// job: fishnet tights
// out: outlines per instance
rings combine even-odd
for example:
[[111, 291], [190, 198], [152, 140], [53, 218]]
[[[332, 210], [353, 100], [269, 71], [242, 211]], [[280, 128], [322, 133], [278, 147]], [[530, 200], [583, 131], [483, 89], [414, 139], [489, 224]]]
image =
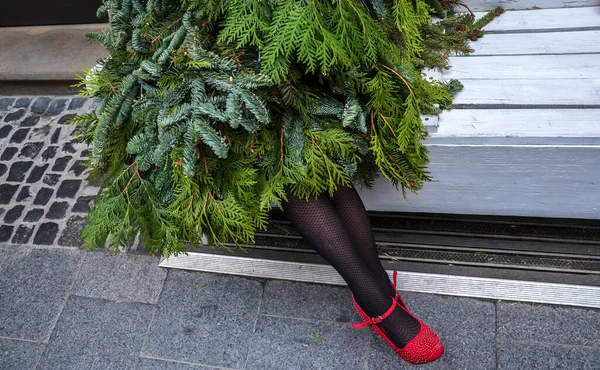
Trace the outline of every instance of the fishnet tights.
[[[387, 274], [380, 263], [370, 223], [362, 201], [354, 188], [339, 186], [333, 197], [324, 195], [306, 200], [295, 197], [287, 190], [288, 202], [283, 204], [283, 209], [288, 219], [300, 234], [327, 262], [331, 264], [347, 283], [357, 302], [369, 316], [375, 317], [387, 311], [391, 305], [395, 293], [391, 285]], [[397, 347], [402, 348], [420, 331], [420, 323], [401, 309], [397, 309], [380, 324]]]

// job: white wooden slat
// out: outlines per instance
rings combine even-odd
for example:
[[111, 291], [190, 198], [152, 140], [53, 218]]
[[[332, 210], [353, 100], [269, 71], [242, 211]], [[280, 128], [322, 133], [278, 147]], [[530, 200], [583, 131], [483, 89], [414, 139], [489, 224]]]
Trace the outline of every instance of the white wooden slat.
[[[496, 18], [483, 28], [486, 31], [525, 31], [548, 30], [577, 28], [600, 27], [600, 7], [583, 7], [581, 8], [547, 9], [541, 9], [518, 11], [508, 11]], [[474, 14], [479, 18], [487, 13], [484, 12]]]
[[557, 79], [600, 78], [600, 54], [575, 54], [573, 55], [537, 55], [515, 56], [485, 56], [473, 58], [457, 57], [451, 57], [449, 61], [451, 68], [442, 74], [442, 79], [509, 79], [522, 78]]
[[516, 34], [489, 34], [471, 44], [474, 51], [473, 55], [508, 55], [531, 54], [560, 54], [583, 53], [600, 53], [600, 31], [572, 31], [570, 32], [559, 32]]
[[600, 109], [455, 109], [441, 113], [439, 117], [437, 132], [430, 133], [429, 137], [434, 138], [471, 137], [554, 137], [600, 137]]
[[453, 103], [457, 104], [530, 105], [568, 105], [572, 106], [591, 105], [600, 105], [600, 79], [581, 79], [577, 80], [567, 79], [533, 79], [529, 80], [463, 80], [464, 89], [458, 93]]
[[434, 182], [426, 183], [417, 196], [407, 193], [407, 200], [384, 178], [378, 178], [371, 190], [361, 189], [361, 196], [367, 209], [381, 211], [526, 216], [600, 219], [600, 147], [555, 147], [551, 145], [536, 147], [504, 146], [429, 146], [430, 163], [428, 167]]
[[583, 7], [590, 6], [599, 6], [598, 0], [463, 0], [463, 2], [469, 6], [473, 11], [488, 11], [500, 6], [506, 9], [524, 9], [547, 8]]

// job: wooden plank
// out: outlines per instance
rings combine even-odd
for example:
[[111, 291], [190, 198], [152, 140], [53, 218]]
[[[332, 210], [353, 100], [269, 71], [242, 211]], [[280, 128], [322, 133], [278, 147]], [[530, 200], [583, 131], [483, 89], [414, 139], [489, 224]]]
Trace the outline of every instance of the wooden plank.
[[473, 137], [571, 137], [578, 138], [600, 137], [600, 109], [463, 109], [456, 109], [449, 111], [445, 111], [440, 115], [437, 132], [429, 134], [430, 138]]
[[473, 11], [488, 11], [500, 6], [508, 10], [511, 9], [524, 9], [547, 8], [583, 7], [590, 6], [598, 6], [598, 0], [463, 0], [463, 2], [469, 6]]
[[563, 147], [543, 146], [539, 147], [499, 146], [429, 146], [431, 163], [428, 167], [435, 182], [427, 183], [417, 196], [409, 193], [406, 202], [401, 195], [385, 178], [379, 178], [371, 190], [362, 190], [361, 196], [368, 210], [387, 211], [495, 215], [503, 215], [600, 219], [600, 146], [592, 147]]
[[471, 44], [474, 51], [472, 55], [519, 55], [542, 54], [560, 54], [583, 53], [600, 53], [600, 31], [573, 31], [569, 32], [557, 32], [522, 34], [489, 34], [475, 42]]
[[600, 102], [600, 79], [532, 79], [528, 80], [463, 80], [464, 89], [458, 93], [454, 102], [455, 105], [471, 105], [475, 104], [484, 105], [554, 105], [583, 106], [587, 105], [598, 106]]
[[[526, 31], [553, 30], [576, 28], [585, 28], [600, 27], [600, 7], [583, 7], [581, 8], [547, 9], [542, 9], [519, 11], [509, 11], [496, 18], [485, 27], [485, 31], [494, 32]], [[474, 14], [479, 18], [487, 13], [484, 12]]]
[[594, 54], [576, 54], [574, 55], [537, 55], [515, 56], [484, 56], [475, 58], [455, 57], [450, 58], [451, 69], [442, 74], [442, 79], [495, 79], [534, 78], [542, 79], [555, 78], [569, 79], [586, 78], [600, 78], [600, 55]]

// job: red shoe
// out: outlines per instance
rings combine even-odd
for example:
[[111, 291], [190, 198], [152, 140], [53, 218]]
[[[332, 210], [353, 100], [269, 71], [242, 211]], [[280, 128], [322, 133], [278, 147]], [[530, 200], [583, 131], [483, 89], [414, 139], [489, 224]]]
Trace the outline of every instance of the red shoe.
[[[383, 338], [390, 347], [405, 361], [412, 364], [422, 364], [436, 360], [443, 354], [444, 350], [443, 344], [435, 332], [410, 312], [400, 295], [396, 290], [396, 280], [397, 272], [394, 271], [393, 287], [397, 294], [393, 299], [392, 306], [383, 314], [374, 318], [369, 317], [356, 302], [353, 295], [351, 295], [354, 306], [359, 315], [363, 318], [364, 322], [351, 325], [355, 328], [362, 328], [370, 325], [376, 333]], [[392, 313], [396, 307], [399, 307], [413, 317], [421, 324], [421, 328], [418, 334], [403, 348], [398, 348], [389, 338], [383, 329], [376, 325], [380, 323]]]

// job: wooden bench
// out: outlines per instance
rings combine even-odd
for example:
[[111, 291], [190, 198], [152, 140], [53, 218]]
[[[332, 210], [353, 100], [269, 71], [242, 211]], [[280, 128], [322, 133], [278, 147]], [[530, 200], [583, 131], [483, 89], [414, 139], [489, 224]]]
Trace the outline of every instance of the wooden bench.
[[[468, 57], [451, 57], [452, 69], [437, 77], [443, 79], [460, 79], [465, 89], [456, 96], [455, 108], [430, 121], [430, 135], [426, 140], [431, 160], [429, 168], [435, 182], [427, 184], [418, 196], [409, 195], [408, 202], [384, 179], [379, 179], [373, 191], [365, 191], [361, 194], [369, 210], [385, 211], [499, 215], [600, 219], [600, 1], [483, 1], [466, 1], [473, 11], [489, 10], [500, 4], [509, 10], [486, 27], [486, 36], [471, 45], [475, 51]], [[565, 8], [543, 9], [563, 6], [581, 6]]]

